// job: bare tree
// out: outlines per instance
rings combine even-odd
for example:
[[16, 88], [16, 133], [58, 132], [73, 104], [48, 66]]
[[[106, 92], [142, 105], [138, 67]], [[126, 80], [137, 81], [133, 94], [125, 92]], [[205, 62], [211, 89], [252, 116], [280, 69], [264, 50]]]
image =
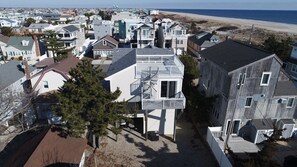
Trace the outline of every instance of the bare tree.
[[21, 92], [15, 91], [11, 89], [7, 89], [0, 92], [0, 125], [3, 125], [8, 126], [8, 121], [16, 117], [15, 121], [14, 122], [21, 126], [23, 132], [24, 128], [25, 130], [24, 123], [24, 114], [27, 112], [31, 105], [32, 97], [34, 96]]

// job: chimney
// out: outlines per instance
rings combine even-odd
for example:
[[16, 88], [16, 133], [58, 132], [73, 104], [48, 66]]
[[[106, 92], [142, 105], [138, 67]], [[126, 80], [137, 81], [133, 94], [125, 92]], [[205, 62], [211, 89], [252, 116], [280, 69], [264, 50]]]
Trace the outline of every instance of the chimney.
[[35, 45], [35, 52], [37, 57], [41, 56], [39, 45], [36, 35], [33, 36], [33, 37]]
[[24, 72], [25, 72], [26, 80], [30, 80], [30, 69], [27, 61], [25, 60], [23, 60]]

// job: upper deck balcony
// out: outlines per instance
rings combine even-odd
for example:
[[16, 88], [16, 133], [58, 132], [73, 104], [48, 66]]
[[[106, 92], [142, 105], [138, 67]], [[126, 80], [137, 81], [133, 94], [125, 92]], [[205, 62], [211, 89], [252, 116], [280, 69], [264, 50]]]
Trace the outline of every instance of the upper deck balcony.
[[180, 77], [182, 78], [184, 74], [184, 66], [178, 58], [174, 55], [168, 55], [164, 56], [158, 55], [137, 55], [136, 62], [137, 60], [136, 71], [136, 78], [141, 78], [141, 74], [143, 74], [143, 72], [148, 72], [149, 68], [150, 72], [154, 73], [158, 72], [158, 76], [166, 78], [167, 77]]

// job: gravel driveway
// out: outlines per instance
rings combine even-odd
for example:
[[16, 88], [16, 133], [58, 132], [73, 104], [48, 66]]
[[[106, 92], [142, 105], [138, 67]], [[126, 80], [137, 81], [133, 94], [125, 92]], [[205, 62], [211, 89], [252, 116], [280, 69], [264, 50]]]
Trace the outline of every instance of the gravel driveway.
[[193, 128], [192, 124], [183, 116], [177, 123], [177, 129], [176, 142], [173, 142], [169, 139], [162, 137], [161, 136], [159, 141], [145, 141], [143, 136], [133, 130], [125, 129], [122, 132], [118, 137], [118, 142], [115, 141], [115, 136], [110, 135], [110, 136], [104, 138], [101, 142], [100, 147], [96, 152], [96, 161], [99, 167], [122, 166], [128, 166], [135, 167], [133, 166], [164, 167], [170, 166], [179, 167], [185, 166], [192, 167], [214, 167], [218, 166], [216, 161], [211, 152], [205, 144], [201, 142]]

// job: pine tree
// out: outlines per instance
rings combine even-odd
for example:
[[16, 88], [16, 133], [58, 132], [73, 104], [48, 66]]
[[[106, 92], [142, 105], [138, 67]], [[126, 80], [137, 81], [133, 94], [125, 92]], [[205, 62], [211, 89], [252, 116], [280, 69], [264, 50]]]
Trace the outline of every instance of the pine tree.
[[55, 62], [57, 62], [67, 57], [67, 53], [73, 49], [66, 49], [65, 45], [64, 47], [64, 42], [59, 41], [59, 38], [57, 37], [57, 33], [51, 30], [45, 33], [44, 38], [45, 44], [48, 50], [51, 51], [52, 51], [54, 58]]
[[[101, 71], [99, 67], [94, 68], [89, 60], [84, 60], [78, 64], [76, 68], [72, 69], [69, 73], [72, 79], [68, 79], [60, 89], [57, 94], [57, 96], [59, 103], [54, 109], [58, 115], [62, 116], [63, 120], [66, 122], [66, 126], [70, 135], [75, 136], [81, 136], [85, 131], [87, 129], [98, 137], [99, 136], [106, 135], [107, 131], [106, 131], [108, 124], [114, 125], [118, 122], [125, 118], [124, 115], [128, 113], [126, 113], [126, 106], [124, 102], [114, 102], [119, 96], [121, 92], [119, 89], [111, 93], [103, 88], [101, 83], [102, 79], [99, 75]], [[116, 132], [118, 132], [118, 127], [112, 129]]]

